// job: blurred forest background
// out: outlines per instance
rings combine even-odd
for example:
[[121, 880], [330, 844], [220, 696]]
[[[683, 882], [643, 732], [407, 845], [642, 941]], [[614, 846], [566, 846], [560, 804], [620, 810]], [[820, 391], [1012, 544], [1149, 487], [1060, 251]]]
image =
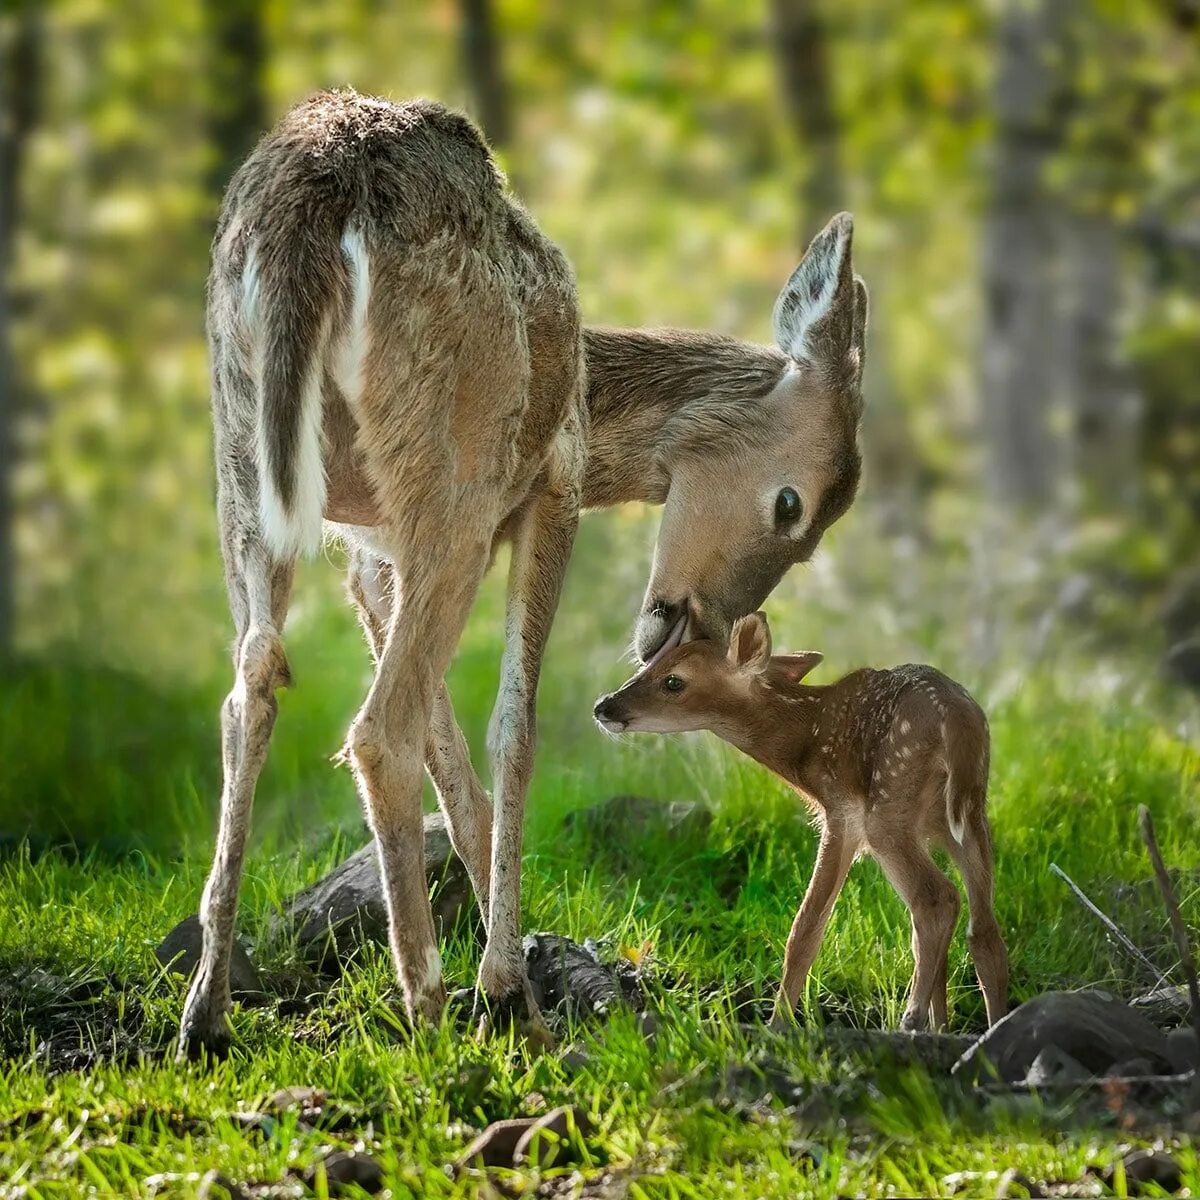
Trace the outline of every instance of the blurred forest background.
[[[811, 568], [793, 571], [772, 607], [782, 642], [823, 645], [837, 666], [926, 655], [994, 697], [1052, 669], [1076, 692], [1152, 690], [1185, 735], [1198, 729], [1189, 687], [1200, 687], [1200, 11], [1197, 0], [930, 0], [901, 6], [881, 0], [603, 0], [583, 6], [514, 0], [6, 0], [0, 25], [0, 643], [12, 683], [1, 703], [0, 834], [46, 810], [85, 829], [108, 772], [144, 768], [179, 743], [177, 767], [213, 811], [217, 700], [227, 686], [229, 624], [216, 546], [203, 302], [208, 246], [223, 186], [256, 138], [288, 106], [320, 87], [348, 85], [397, 98], [422, 93], [468, 109], [481, 123], [525, 204], [573, 261], [589, 322], [702, 326], [767, 341], [772, 301], [810, 236], [839, 208], [856, 213], [856, 265], [871, 287], [864, 491]], [[551, 741], [587, 737], [591, 698], [625, 671], [619, 660], [647, 573], [656, 514], [634, 509], [587, 519], [548, 666]], [[362, 692], [368, 664], [334, 571], [320, 561], [303, 570], [288, 636], [299, 679], [326, 707], [277, 734], [321, 772]], [[477, 749], [493, 689], [500, 626], [494, 579], [466, 641], [456, 701]]]

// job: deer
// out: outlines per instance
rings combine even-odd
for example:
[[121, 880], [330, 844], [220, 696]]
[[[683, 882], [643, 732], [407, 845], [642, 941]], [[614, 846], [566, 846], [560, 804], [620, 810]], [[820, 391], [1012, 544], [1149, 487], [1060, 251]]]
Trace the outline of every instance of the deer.
[[[234, 683], [221, 708], [223, 780], [215, 852], [201, 901], [202, 953], [182, 1010], [178, 1054], [222, 1053], [231, 1042], [229, 960], [253, 798], [277, 715], [276, 691], [292, 682], [283, 636], [297, 559], [331, 537], [346, 548], [348, 586], [374, 663], [373, 679], [342, 747], [377, 844], [397, 981], [413, 1028], [439, 1021], [448, 1001], [421, 859], [422, 773], [430, 777], [455, 850], [466, 866], [487, 934], [474, 993], [480, 1035], [500, 1021], [545, 1033], [524, 970], [520, 929], [520, 872], [525, 799], [534, 762], [538, 679], [581, 511], [636, 500], [664, 507], [634, 644], [639, 659], [700, 637], [726, 637], [733, 619], [758, 607], [792, 564], [805, 560], [857, 494], [867, 292], [851, 265], [853, 220], [840, 213], [816, 236], [774, 303], [772, 346], [706, 332], [583, 327], [571, 266], [511, 194], [484, 139], [469, 118], [428, 99], [397, 102], [344, 90], [320, 93], [290, 110], [251, 152], [228, 186], [214, 237], [207, 306], [220, 539], [233, 624]], [[501, 678], [489, 730], [490, 796], [475, 772], [444, 679], [480, 583], [503, 544], [510, 547]]]
[[781, 1028], [791, 1022], [838, 896], [854, 861], [863, 853], [873, 856], [911, 913], [914, 972], [900, 1028], [911, 1031], [946, 1028], [948, 952], [960, 910], [959, 891], [932, 859], [930, 846], [942, 848], [959, 868], [966, 886], [970, 916], [967, 938], [991, 1026], [1006, 1014], [1008, 977], [1007, 952], [994, 911], [992, 838], [986, 809], [990, 737], [985, 713], [962, 686], [931, 666], [910, 664], [886, 670], [860, 669], [829, 685], [811, 686], [802, 681], [823, 660], [819, 651], [774, 655], [766, 616], [758, 611], [735, 621], [728, 646], [699, 640], [658, 652], [629, 682], [595, 702], [594, 718], [607, 733], [711, 731], [779, 776], [805, 801], [821, 831], [814, 871], [789, 933], [772, 1023]]

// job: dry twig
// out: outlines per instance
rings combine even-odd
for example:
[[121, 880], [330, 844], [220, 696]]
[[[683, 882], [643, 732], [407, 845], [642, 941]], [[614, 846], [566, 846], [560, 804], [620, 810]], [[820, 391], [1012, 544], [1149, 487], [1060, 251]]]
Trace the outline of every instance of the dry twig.
[[1082, 890], [1056, 863], [1050, 863], [1050, 870], [1061, 878], [1084, 907], [1102, 922], [1118, 943], [1125, 950], [1147, 969], [1160, 987], [1170, 987], [1170, 982], [1117, 924], [1114, 920], [1101, 910]]

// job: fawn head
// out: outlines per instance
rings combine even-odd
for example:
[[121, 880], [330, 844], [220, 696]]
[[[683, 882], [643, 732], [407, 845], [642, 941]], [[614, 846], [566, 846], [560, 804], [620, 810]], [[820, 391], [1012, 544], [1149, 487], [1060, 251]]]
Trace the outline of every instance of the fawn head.
[[861, 466], [857, 437], [862, 408], [861, 390], [868, 302], [865, 284], [854, 275], [851, 260], [852, 219], [841, 213], [815, 238], [776, 301], [773, 317], [774, 337], [782, 353], [780, 378], [767, 394], [749, 400], [715, 396], [697, 405], [684, 430], [667, 445], [664, 463], [669, 482], [650, 580], [633, 642], [643, 663], [661, 648], [695, 639], [727, 640], [733, 620], [758, 608], [792, 564], [810, 559], [825, 530], [845, 512], [856, 495]]
[[674, 733], [717, 728], [736, 717], [736, 712], [752, 697], [755, 686], [773, 681], [797, 683], [823, 659], [818, 651], [772, 656], [770, 631], [764, 613], [756, 612], [735, 621], [727, 650], [715, 641], [701, 640], [664, 648], [633, 677], [616, 691], [597, 700], [593, 715], [602, 728], [611, 733], [636, 732]]

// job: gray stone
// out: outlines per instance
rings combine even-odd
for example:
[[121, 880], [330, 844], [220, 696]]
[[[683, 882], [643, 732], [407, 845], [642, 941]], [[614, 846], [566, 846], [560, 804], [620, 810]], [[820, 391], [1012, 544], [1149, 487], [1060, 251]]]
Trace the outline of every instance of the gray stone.
[[[273, 941], [294, 936], [299, 955], [307, 962], [326, 969], [340, 965], [366, 942], [387, 943], [387, 916], [375, 841], [371, 841], [316, 883], [291, 896], [268, 924], [268, 937]], [[426, 876], [433, 889], [432, 903], [439, 936], [450, 930], [475, 902], [466, 868], [455, 854], [440, 811], [424, 816], [424, 856]]]
[[1130, 1006], [1139, 1011], [1155, 1024], [1161, 1026], [1182, 1024], [1188, 1019], [1190, 1010], [1189, 989], [1184, 985], [1159, 987], [1130, 1001]]
[[[192, 915], [180, 922], [169, 932], [155, 951], [158, 961], [174, 973], [190, 978], [200, 961], [203, 934], [198, 915]], [[264, 988], [257, 970], [242, 945], [234, 939], [230, 965], [230, 988], [234, 997], [255, 997], [264, 995]]]
[[1022, 1004], [978, 1039], [955, 1064], [954, 1071], [969, 1078], [986, 1078], [994, 1071], [1000, 1080], [1011, 1083], [1024, 1080], [1041, 1051], [1052, 1046], [1075, 1060], [1092, 1075], [1101, 1076], [1115, 1063], [1137, 1058], [1147, 1058], [1156, 1072], [1171, 1070], [1167, 1037], [1140, 1013], [1112, 999], [1086, 991], [1045, 993]]
[[1058, 1046], [1050, 1045], [1040, 1050], [1034, 1059], [1025, 1077], [1026, 1084], [1032, 1087], [1069, 1086], [1092, 1078], [1087, 1069], [1072, 1056], [1062, 1051]]

